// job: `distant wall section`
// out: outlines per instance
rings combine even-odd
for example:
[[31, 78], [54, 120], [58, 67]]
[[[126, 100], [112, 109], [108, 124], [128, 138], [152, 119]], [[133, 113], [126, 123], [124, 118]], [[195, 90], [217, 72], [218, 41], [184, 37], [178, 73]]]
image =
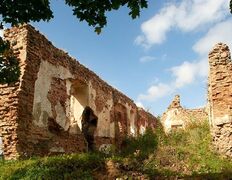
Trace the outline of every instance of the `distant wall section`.
[[194, 123], [198, 123], [205, 122], [207, 119], [208, 117], [205, 108], [193, 109], [186, 109], [181, 106], [180, 100], [180, 96], [178, 95], [176, 95], [174, 99], [170, 105], [169, 106], [165, 113], [164, 112], [161, 118], [161, 121], [163, 125], [165, 132], [168, 133], [172, 130], [181, 129], [185, 129], [189, 124]]

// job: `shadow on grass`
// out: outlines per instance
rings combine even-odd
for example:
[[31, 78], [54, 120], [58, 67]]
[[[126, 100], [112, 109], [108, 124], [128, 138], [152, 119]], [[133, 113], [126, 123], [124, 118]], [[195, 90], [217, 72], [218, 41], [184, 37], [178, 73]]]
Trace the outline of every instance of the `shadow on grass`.
[[230, 172], [213, 173], [197, 174], [198, 173], [191, 175], [177, 175], [176, 172], [173, 172], [169, 170], [161, 172], [157, 170], [158, 171], [149, 172], [147, 173], [150, 179], [159, 180], [172, 180], [176, 179], [193, 180], [232, 180], [232, 171]]

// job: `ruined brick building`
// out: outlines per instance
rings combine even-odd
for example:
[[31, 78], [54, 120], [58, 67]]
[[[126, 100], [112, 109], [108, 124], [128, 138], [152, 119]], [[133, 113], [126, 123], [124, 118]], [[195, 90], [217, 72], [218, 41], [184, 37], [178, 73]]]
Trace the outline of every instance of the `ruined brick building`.
[[[11, 42], [12, 47], [20, 62], [21, 74], [20, 81], [14, 84], [7, 85], [0, 85], [0, 154], [2, 150], [5, 159], [14, 159], [20, 157], [29, 157], [35, 155], [40, 156], [59, 153], [67, 153], [80, 152], [86, 150], [86, 144], [81, 129], [81, 114], [86, 106], [90, 106], [98, 118], [97, 126], [94, 137], [95, 143], [98, 147], [103, 144], [114, 144], [119, 148], [124, 138], [128, 135], [136, 135], [144, 132], [147, 127], [155, 128], [157, 123], [157, 119], [142, 109], [138, 108], [133, 101], [109, 85], [101, 79], [94, 73], [69, 56], [63, 51], [55, 47], [42, 35], [30, 25], [19, 26], [5, 31], [5, 38]], [[186, 109], [181, 106], [179, 96], [177, 96], [163, 115], [161, 119], [165, 129], [167, 132], [174, 128], [183, 128], [191, 121], [202, 121], [207, 118], [209, 119], [214, 145], [218, 151], [232, 158], [232, 64], [228, 46], [220, 43], [213, 48], [209, 55], [208, 102], [205, 109]]]
[[167, 133], [171, 131], [173, 129], [185, 128], [189, 124], [192, 122], [202, 122], [208, 119], [208, 115], [205, 108], [191, 109], [186, 109], [181, 106], [180, 100], [180, 96], [178, 95], [177, 94], [172, 102], [169, 106], [166, 112], [162, 115], [161, 120], [162, 123], [165, 131]]
[[81, 129], [81, 114], [86, 106], [90, 106], [98, 117], [98, 121], [94, 140], [97, 147], [103, 144], [115, 144], [118, 148], [127, 135], [136, 135], [144, 132], [147, 127], [155, 127], [157, 122], [155, 117], [136, 106], [134, 102], [120, 92], [109, 85], [101, 79], [94, 73], [69, 56], [63, 51], [55, 47], [42, 35], [30, 25], [24, 25], [6, 30], [4, 34], [5, 39], [9, 40], [16, 55], [20, 62], [21, 74], [20, 81], [14, 84], [0, 86], [0, 139], [2, 142], [2, 147], [0, 148], [3, 152], [5, 159], [14, 159], [20, 157], [40, 156], [58, 153], [67, 153], [80, 152], [86, 150], [86, 144]]
[[208, 119], [211, 129], [211, 133], [213, 137], [213, 142], [214, 146], [218, 152], [229, 157], [232, 157], [232, 63], [229, 48], [226, 44], [218, 43], [209, 54], [209, 65], [208, 88], [208, 100], [207, 104], [205, 108], [199, 109], [187, 109], [183, 108], [180, 104], [180, 97], [177, 95], [171, 104], [163, 115], [161, 121], [163, 125], [166, 132], [170, 132], [171, 129], [181, 128], [185, 128], [189, 122], [200, 122]]

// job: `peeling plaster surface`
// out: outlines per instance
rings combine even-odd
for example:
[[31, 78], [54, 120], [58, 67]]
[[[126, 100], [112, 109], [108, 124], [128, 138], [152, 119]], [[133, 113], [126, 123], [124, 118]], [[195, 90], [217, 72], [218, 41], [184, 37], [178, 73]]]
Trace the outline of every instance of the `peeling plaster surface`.
[[[53, 117], [51, 108], [51, 104], [47, 97], [49, 92], [53, 76], [54, 77], [64, 79], [72, 78], [72, 75], [68, 70], [61, 66], [55, 66], [46, 61], [41, 60], [40, 68], [38, 74], [38, 78], [35, 83], [34, 101], [33, 104], [33, 116], [34, 118], [33, 123], [40, 127], [46, 127], [47, 125], [47, 121], [48, 117]], [[58, 112], [59, 116], [61, 116], [60, 112], [59, 114]]]
[[[71, 112], [70, 110], [71, 115], [70, 119], [72, 123], [73, 124], [77, 124], [80, 130], [81, 130], [82, 127], [81, 122], [81, 116], [84, 109], [84, 105], [83, 107], [78, 100], [73, 96], [71, 96], [70, 107]], [[77, 110], [78, 108], [78, 112]]]
[[73, 83], [73, 87], [71, 87], [71, 91], [70, 108], [70, 118], [71, 124], [76, 127], [76, 132], [74, 132], [74, 129], [72, 130], [73, 132], [71, 133], [80, 133], [81, 127], [82, 129], [81, 119], [82, 113], [85, 107], [89, 104], [89, 100], [88, 93], [89, 89], [87, 85], [80, 85], [76, 83]]
[[89, 87], [89, 102], [88, 103], [90, 107], [95, 111], [93, 112], [96, 112], [96, 108], [97, 110], [95, 102], [96, 96], [96, 90], [94, 89], [92, 84], [90, 80], [88, 85]]
[[113, 99], [109, 99], [106, 103], [106, 105], [103, 109], [98, 115], [98, 125], [96, 130], [96, 134], [97, 136], [108, 137], [112, 137], [116, 136], [114, 134], [114, 126], [115, 125], [111, 126], [110, 118], [111, 120], [111, 115], [110, 113], [112, 109], [113, 105]]
[[55, 107], [56, 114], [57, 114], [56, 118], [56, 122], [66, 131], [68, 130], [70, 124], [68, 120], [67, 122], [67, 118], [65, 113], [64, 110], [64, 109], [60, 103], [58, 101], [58, 103]]
[[143, 135], [145, 133], [146, 129], [145, 127], [141, 125], [139, 131], [140, 134]]
[[126, 102], [127, 115], [128, 117], [126, 118], [130, 120], [129, 123], [129, 127], [128, 131], [129, 129], [129, 134], [133, 136], [137, 135], [136, 134], [137, 129], [136, 126], [135, 121], [136, 123], [135, 118], [135, 114], [132, 109], [134, 108], [132, 107], [128, 104]]

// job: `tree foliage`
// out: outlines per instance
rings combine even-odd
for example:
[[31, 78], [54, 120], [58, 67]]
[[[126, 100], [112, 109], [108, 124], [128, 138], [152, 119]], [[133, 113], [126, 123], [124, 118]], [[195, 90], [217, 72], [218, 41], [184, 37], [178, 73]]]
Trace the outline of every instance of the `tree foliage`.
[[10, 43], [7, 41], [2, 40], [2, 38], [0, 38], [0, 84], [16, 82], [18, 79], [18, 78], [20, 75], [19, 61], [17, 59], [14, 55], [12, 50], [10, 47]]
[[2, 1], [0, 5], [0, 14], [2, 17], [2, 21], [6, 23], [11, 23], [9, 24], [15, 25], [21, 23], [27, 23], [31, 21], [49, 20], [53, 17], [52, 12], [49, 5], [49, 1], [47, 0], [0, 0]]
[[139, 16], [140, 14], [140, 9], [145, 8], [147, 8], [147, 0], [66, 0], [66, 4], [67, 4], [73, 8], [73, 15], [77, 17], [80, 21], [85, 21], [87, 22], [89, 26], [91, 26], [95, 27], [95, 31], [100, 34], [102, 28], [107, 24], [106, 12], [109, 11], [113, 10], [117, 10], [122, 6], [127, 5], [127, 6], [130, 10], [129, 14], [133, 19]]
[[[86, 21], [90, 27], [91, 26], [95, 28], [95, 32], [100, 33], [102, 28], [107, 24], [106, 12], [114, 10], [117, 10], [121, 7], [126, 5], [130, 10], [129, 14], [133, 19], [139, 16], [141, 8], [147, 8], [147, 0], [65, 0], [65, 3], [73, 9], [73, 15], [77, 17], [81, 21]], [[31, 21], [38, 21], [42, 20], [44, 21], [48, 21], [53, 18], [53, 13], [50, 7], [50, 1], [48, 0], [1, 0], [0, 7], [0, 29], [3, 29], [2, 23], [9, 23], [12, 25], [16, 25], [30, 22]], [[17, 81], [20, 74], [19, 64], [17, 60], [14, 56], [9, 43], [5, 41], [0, 37], [0, 84], [5, 83], [9, 83]]]
[[232, 0], [230, 2], [230, 11], [232, 15]]
[[[106, 12], [114, 10], [118, 10], [121, 6], [127, 6], [130, 10], [129, 14], [133, 19], [139, 16], [141, 8], [147, 8], [147, 0], [65, 0], [65, 3], [73, 9], [73, 15], [77, 17], [81, 21], [86, 21], [89, 26], [93, 26], [98, 34], [101, 30], [107, 23]], [[47, 21], [53, 18], [53, 13], [50, 7], [50, 0], [15, 0], [17, 1], [10, 0], [2, 0], [0, 7], [0, 14], [2, 17], [2, 21], [14, 25], [21, 23], [26, 23], [32, 21], [38, 21], [42, 20]]]

